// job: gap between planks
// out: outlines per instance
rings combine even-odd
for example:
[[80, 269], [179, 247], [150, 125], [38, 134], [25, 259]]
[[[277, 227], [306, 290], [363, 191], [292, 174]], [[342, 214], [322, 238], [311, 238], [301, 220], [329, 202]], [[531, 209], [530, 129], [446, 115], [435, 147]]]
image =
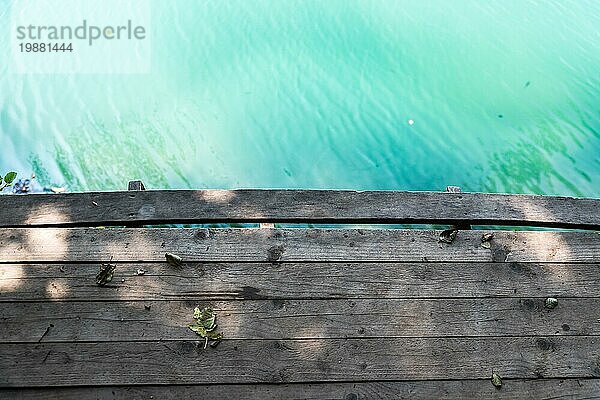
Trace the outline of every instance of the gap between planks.
[[547, 399], [568, 398], [574, 400], [587, 400], [600, 398], [600, 379], [571, 378], [565, 379], [536, 379], [526, 380], [505, 378], [501, 391], [494, 388], [488, 379], [480, 380], [382, 381], [360, 382], [355, 381], [330, 383], [309, 382], [302, 384], [258, 384], [182, 385], [171, 385], [82, 387], [23, 389], [0, 389], [0, 397], [30, 400], [45, 400], [51, 398], [66, 400], [95, 400], [99, 399], [128, 400], [135, 398], [170, 400], [177, 400], [185, 398], [238, 398], [262, 400], [267, 399], [310, 400], [366, 400], [388, 398], [408, 398], [418, 400], [438, 399], [442, 400], [487, 399], [520, 400], [526, 398]]
[[471, 193], [374, 191], [325, 190], [148, 190], [138, 191], [71, 193], [55, 195], [7, 196], [0, 197], [0, 209], [12, 210], [0, 220], [1, 227], [60, 225], [64, 226], [121, 225], [132, 223], [223, 223], [246, 222], [255, 223], [270, 222], [333, 223], [408, 223], [488, 225], [511, 225], [600, 229], [600, 199], [542, 196]]

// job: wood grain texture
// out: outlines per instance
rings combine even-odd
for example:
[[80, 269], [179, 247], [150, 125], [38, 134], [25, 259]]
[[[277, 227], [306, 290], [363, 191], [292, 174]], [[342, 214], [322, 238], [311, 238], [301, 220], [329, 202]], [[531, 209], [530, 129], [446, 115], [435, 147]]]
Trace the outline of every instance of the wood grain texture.
[[443, 377], [457, 380], [489, 378], [492, 370], [506, 378], [600, 377], [600, 350], [599, 337], [553, 336], [530, 338], [426, 338], [303, 340], [224, 340], [216, 349], [210, 348], [203, 350], [201, 341], [81, 343], [0, 344], [0, 386], [9, 387], [30, 386], [160, 384], [252, 383], [292, 383], [330, 381], [409, 380], [431, 380]]
[[524, 399], [541, 400], [555, 400], [559, 399], [582, 400], [600, 399], [600, 379], [561, 379], [509, 380], [505, 379], [501, 390], [494, 388], [489, 380], [388, 382], [326, 383], [298, 384], [255, 384], [172, 386], [138, 386], [78, 387], [47, 389], [0, 389], [0, 398], [31, 400], [119, 400], [141, 399], [176, 400], [191, 398], [221, 399], [247, 399], [251, 400], [276, 399], [301, 400], [369, 400], [396, 399], [427, 400], [435, 399], [444, 400], [484, 399], [520, 400]]
[[485, 231], [460, 231], [453, 243], [439, 243], [440, 231], [381, 229], [163, 229], [32, 228], [26, 229], [0, 229], [0, 262], [95, 262], [112, 260], [116, 262], [129, 261], [165, 262], [165, 252], [176, 253], [187, 262], [252, 261], [286, 262], [295, 261], [401, 261], [506, 262], [600, 262], [600, 232], [526, 232], [496, 231], [488, 249], [482, 246], [481, 239]]
[[283, 300], [233, 301], [87, 302], [16, 303], [8, 307], [0, 307], [0, 343], [15, 342], [31, 343], [44, 342], [178, 340], [189, 340], [197, 337], [186, 327], [193, 322], [193, 307], [211, 307], [217, 312], [219, 329], [230, 339], [309, 339], [407, 337], [580, 335], [600, 335], [600, 298], [590, 299], [560, 299], [559, 307], [549, 310], [544, 307], [544, 299], [489, 299], [397, 300]]
[[[164, 263], [122, 263], [117, 265], [113, 281], [102, 288], [95, 284], [95, 277], [99, 269], [99, 263], [89, 264], [0, 264], [0, 302], [25, 301], [50, 301], [173, 300], [177, 299], [198, 301], [223, 300], [284, 299], [376, 298], [380, 299], [415, 298], [553, 297], [597, 297], [600, 292], [600, 264], [522, 263], [247, 263], [188, 263], [179, 271]], [[143, 276], [136, 275], [139, 268], [146, 272]]]
[[170, 223], [263, 222], [379, 223], [415, 224], [422, 223], [489, 225], [535, 226], [600, 229], [600, 199], [471, 193], [372, 191], [303, 190], [151, 190], [136, 192], [104, 192], [70, 193], [55, 195], [39, 194], [24, 196], [0, 196], [0, 209], [12, 211], [0, 217], [0, 227], [63, 225], [68, 226], [104, 226], [143, 222], [147, 224]]

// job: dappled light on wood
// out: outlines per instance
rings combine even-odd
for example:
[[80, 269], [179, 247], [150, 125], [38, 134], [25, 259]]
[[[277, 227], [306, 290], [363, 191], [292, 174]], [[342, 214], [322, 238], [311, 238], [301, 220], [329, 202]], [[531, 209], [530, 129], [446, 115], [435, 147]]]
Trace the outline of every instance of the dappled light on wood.
[[[220, 385], [270, 385], [274, 390], [290, 383], [322, 386], [333, 382], [378, 381], [409, 383], [418, 389], [433, 381], [486, 384], [490, 388], [484, 395], [506, 393], [525, 379], [531, 389], [543, 377], [547, 386], [558, 380], [593, 378], [600, 373], [594, 361], [600, 358], [595, 341], [600, 334], [600, 267], [600, 236], [595, 232], [482, 230], [457, 229], [453, 240], [440, 241], [441, 230], [382, 229], [374, 226], [352, 225], [356, 229], [338, 228], [148, 228], [133, 224], [129, 228], [73, 227], [68, 226], [0, 228], [0, 302], [7, 306], [0, 307], [0, 386], [40, 385], [47, 391], [54, 385], [93, 387], [107, 385]], [[234, 217], [247, 214], [258, 220], [273, 215], [264, 204], [245, 204], [231, 191], [208, 191], [202, 201], [219, 207], [206, 209]], [[206, 344], [195, 332], [203, 332], [197, 319], [194, 332], [189, 329], [195, 307], [213, 309], [217, 317], [215, 331], [224, 333], [222, 342]], [[131, 221], [155, 218], [165, 212], [138, 190], [120, 210]], [[519, 211], [516, 199], [508, 216], [557, 221], [542, 201]], [[287, 215], [324, 215], [322, 205], [301, 194], [299, 208], [287, 208]], [[98, 286], [96, 277], [102, 264], [116, 265], [112, 279]], [[492, 371], [503, 378], [502, 389], [496, 389], [490, 381]], [[556, 308], [545, 307], [545, 298], [556, 298]], [[354, 385], [338, 397], [354, 398]], [[382, 213], [395, 213], [393, 204]], [[170, 254], [182, 262], [168, 262]], [[364, 192], [352, 192], [349, 196], [363, 196]], [[95, 197], [96, 208], [105, 205]], [[350, 206], [340, 199], [341, 208]]]
[[[27, 210], [26, 217], [24, 221], [24, 225], [35, 225], [42, 221], [53, 221], [57, 224], [65, 224], [71, 222], [72, 220], [71, 216], [63, 210], [58, 209], [57, 207], [51, 204], [46, 204], [42, 205], [39, 205]], [[31, 196], [39, 196], [37, 193]]]
[[18, 289], [20, 285], [24, 283], [23, 279], [25, 274], [24, 273], [24, 267], [21, 265], [10, 265], [6, 266], [0, 265], [0, 292], [14, 291]]
[[60, 299], [68, 297], [69, 290], [68, 285], [63, 278], [63, 280], [49, 280], [46, 286], [46, 294], [48, 298], [53, 300]]
[[226, 204], [232, 201], [236, 196], [234, 191], [226, 190], [210, 190], [206, 191], [199, 192], [200, 196], [199, 197], [204, 201], [212, 203], [221, 204]]
[[[328, 337], [335, 337], [336, 335], [326, 329], [326, 324], [321, 322], [320, 320], [328, 317], [321, 317], [319, 314], [319, 310], [315, 309], [314, 311], [314, 316], [311, 316], [310, 313], [292, 318], [301, 322], [296, 324], [296, 329], [294, 329], [293, 336], [289, 334], [287, 338], [310, 339]], [[326, 347], [322, 344], [311, 343], [311, 346], [306, 346], [306, 351], [313, 353], [321, 353], [327, 351]], [[268, 327], [269, 322], [265, 321]]]
[[600, 199], [564, 198], [545, 196], [472, 193], [308, 190], [243, 190], [164, 190], [74, 193], [55, 195], [39, 194], [28, 196], [0, 196], [0, 209], [11, 209], [11, 213], [0, 218], [0, 227], [35, 226], [122, 226], [128, 224], [150, 222], [154, 224], [188, 223], [192, 224], [242, 222], [280, 222], [361, 224], [454, 224], [467, 221], [472, 225], [513, 226], [531, 226], [567, 228], [600, 229]]
[[281, 229], [174, 229], [164, 228], [108, 229], [86, 228], [0, 229], [0, 240], [3, 244], [0, 262], [39, 262], [50, 261], [107, 262], [111, 259], [120, 262], [135, 262], [140, 261], [165, 262], [165, 252], [173, 253], [183, 258], [183, 263], [200, 262], [315, 262], [324, 261], [434, 262], [439, 261], [470, 262], [600, 262], [600, 235], [576, 232], [551, 232], [497, 231], [489, 249], [481, 246], [482, 231], [460, 231], [453, 244], [439, 243], [440, 231], [387, 229], [306, 229], [301, 228]]
[[506, 207], [509, 207], [522, 214], [524, 220], [551, 220], [556, 218], [553, 211], [547, 207], [547, 202], [533, 201], [531, 199], [524, 196], [506, 196]]
[[69, 252], [69, 246], [67, 232], [61, 230], [41, 229], [32, 229], [25, 231], [20, 231], [20, 242], [16, 245], [18, 254], [15, 254], [15, 261], [21, 260], [29, 254], [48, 253], [50, 258], [59, 260], [64, 258]]
[[[530, 235], [525, 239], [513, 238], [506, 247], [508, 250], [505, 261], [507, 262], [523, 260], [523, 254], [528, 253], [532, 255], [534, 259], [543, 259], [548, 262], [555, 262], [567, 259], [573, 259], [578, 256], [573, 254], [564, 236], [561, 232], [540, 232], [540, 235]], [[593, 252], [595, 249], [581, 249], [582, 252]], [[600, 246], [600, 239], [595, 243]]]

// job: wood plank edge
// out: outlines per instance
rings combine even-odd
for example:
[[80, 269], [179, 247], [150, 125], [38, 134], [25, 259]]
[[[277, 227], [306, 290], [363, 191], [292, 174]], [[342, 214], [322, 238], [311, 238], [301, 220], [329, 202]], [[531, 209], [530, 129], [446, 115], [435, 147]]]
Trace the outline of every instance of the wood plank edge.
[[428, 399], [433, 398], [458, 400], [466, 397], [485, 398], [520, 399], [530, 396], [547, 399], [565, 396], [574, 399], [592, 399], [600, 397], [600, 379], [588, 378], [541, 378], [537, 379], [505, 378], [501, 389], [494, 388], [488, 379], [444, 380], [389, 381], [313, 382], [290, 384], [211, 384], [185, 385], [181, 384], [159, 385], [133, 385], [77, 386], [23, 388], [0, 388], [0, 397], [4, 398], [84, 400], [93, 399], [109, 399], [122, 400], [141, 397], [148, 399], [174, 399], [203, 396], [214, 396], [220, 398], [231, 396], [242, 396], [249, 399], [282, 398], [291, 399], [333, 399], [337, 400], [378, 399], [383, 397], [407, 396], [412, 399]]
[[260, 218], [205, 218], [149, 219], [140, 218], [133, 220], [126, 219], [112, 220], [95, 220], [72, 222], [47, 223], [41, 224], [34, 223], [22, 224], [0, 224], [0, 228], [63, 228], [108, 226], [109, 227], [144, 227], [148, 225], [159, 225], [182, 224], [194, 225], [213, 224], [260, 224], [267, 223], [290, 224], [316, 224], [339, 225], [466, 225], [488, 227], [492, 227], [496, 230], [510, 230], [521, 227], [532, 227], [568, 230], [600, 231], [600, 224], [592, 224], [569, 222], [554, 222], [535, 220], [511, 220], [489, 219], [432, 218], [371, 218], [367, 217], [361, 218], [315, 218], [311, 217], [301, 218], [280, 218], [276, 217]]

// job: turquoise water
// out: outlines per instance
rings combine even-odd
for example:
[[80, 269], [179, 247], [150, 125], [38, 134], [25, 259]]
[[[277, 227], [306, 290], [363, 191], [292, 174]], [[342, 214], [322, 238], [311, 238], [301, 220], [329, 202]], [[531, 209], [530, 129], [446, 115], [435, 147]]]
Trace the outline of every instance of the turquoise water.
[[43, 185], [65, 185], [69, 190], [124, 189], [129, 179], [140, 178], [151, 188], [328, 188], [438, 190], [456, 184], [468, 191], [516, 192], [600, 197], [600, 2], [594, 0], [504, 1], [298, 0], [200, 0], [152, 1], [152, 58], [150, 74], [106, 75], [21, 75], [8, 72], [10, 1], [0, 0], [0, 145], [0, 171], [17, 170], [22, 177], [35, 172]]

